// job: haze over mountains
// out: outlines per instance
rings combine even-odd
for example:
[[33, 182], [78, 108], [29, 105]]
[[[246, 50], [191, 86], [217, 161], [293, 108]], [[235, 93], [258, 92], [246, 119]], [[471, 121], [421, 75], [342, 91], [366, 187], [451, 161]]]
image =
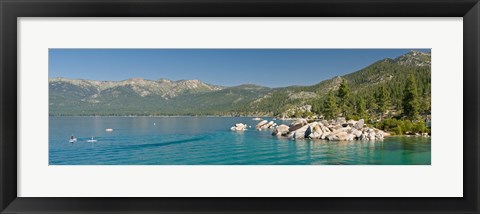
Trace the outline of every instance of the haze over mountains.
[[[155, 80], [147, 80], [139, 78], [135, 78], [122, 81], [103, 81], [57, 78], [49, 78], [49, 114], [57, 116], [64, 115], [223, 115], [236, 116], [240, 115], [263, 116], [274, 116], [290, 108], [306, 104], [314, 105], [323, 99], [325, 94], [331, 89], [336, 90], [343, 79], [346, 79], [350, 86], [353, 95], [358, 96], [366, 95], [380, 85], [387, 85], [393, 97], [400, 96], [402, 92], [396, 89], [402, 87], [405, 83], [407, 75], [413, 74], [419, 82], [420, 90], [427, 90], [425, 85], [430, 83], [431, 73], [431, 53], [412, 51], [395, 59], [388, 58], [376, 62], [358, 71], [342, 76], [338, 76], [311, 86], [292, 86], [280, 88], [272, 88], [249, 84], [231, 87], [219, 86], [206, 83], [199, 80], [184, 80], [174, 81], [165, 79]], [[315, 78], [315, 73], [310, 76], [304, 78]]]

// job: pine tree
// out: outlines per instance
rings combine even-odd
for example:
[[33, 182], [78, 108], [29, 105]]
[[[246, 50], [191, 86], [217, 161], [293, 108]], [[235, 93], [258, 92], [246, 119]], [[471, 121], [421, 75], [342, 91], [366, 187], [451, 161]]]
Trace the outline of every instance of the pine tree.
[[350, 90], [350, 89], [345, 79], [343, 79], [339, 87], [337, 97], [338, 95], [339, 101], [339, 105], [343, 116], [345, 117], [349, 116], [347, 115], [349, 108]]
[[368, 93], [365, 96], [366, 106], [369, 111], [372, 112], [376, 111], [377, 107], [376, 101], [373, 95], [374, 94]]
[[381, 85], [378, 90], [376, 94], [376, 99], [377, 109], [380, 114], [381, 119], [383, 119], [384, 114], [388, 108], [390, 104], [390, 99], [389, 94], [387, 90], [384, 85]]
[[423, 92], [424, 98], [423, 96], [422, 110], [425, 117], [431, 113], [431, 84], [429, 83], [427, 83], [425, 89], [424, 94]]
[[321, 114], [322, 113], [322, 109], [323, 105], [322, 107], [323, 104], [321, 99], [318, 98], [312, 101], [312, 111], [317, 114]]
[[420, 109], [420, 105], [418, 93], [417, 84], [415, 77], [412, 75], [410, 75], [407, 81], [404, 92], [403, 102], [403, 113], [408, 119], [413, 120], [419, 119], [418, 118], [418, 117]]
[[327, 96], [327, 99], [325, 99], [324, 106], [324, 110], [325, 118], [328, 119], [334, 119], [337, 117], [338, 113], [338, 109], [336, 101], [336, 99], [332, 90], [330, 90]]
[[366, 105], [365, 101], [363, 97], [360, 97], [360, 98], [357, 103], [357, 115], [362, 119], [366, 119]]

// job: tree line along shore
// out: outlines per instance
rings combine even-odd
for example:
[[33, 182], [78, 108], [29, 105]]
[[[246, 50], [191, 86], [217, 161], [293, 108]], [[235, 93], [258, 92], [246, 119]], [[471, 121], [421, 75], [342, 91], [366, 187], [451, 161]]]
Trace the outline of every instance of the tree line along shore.
[[[352, 99], [348, 83], [344, 78], [337, 90], [330, 90], [325, 98], [320, 102], [313, 103], [313, 105], [306, 105], [292, 109], [277, 115], [278, 119], [294, 119], [290, 126], [284, 125], [277, 126], [273, 121], [269, 122], [265, 120], [256, 125], [256, 129], [274, 129], [272, 135], [282, 136], [286, 136], [290, 138], [306, 138], [336, 140], [382, 140], [384, 136], [397, 135], [406, 135], [427, 136], [431, 135], [430, 93], [424, 93], [426, 96], [421, 97], [418, 89], [418, 83], [414, 75], [410, 75], [403, 89], [403, 96], [398, 100], [394, 100], [385, 86], [381, 85], [376, 90], [364, 96], [370, 96], [368, 107], [363, 95]], [[231, 129], [235, 131], [240, 131], [247, 127], [242, 124], [235, 124]], [[428, 82], [428, 86], [423, 89], [430, 91], [430, 87]], [[399, 103], [400, 105], [395, 106], [391, 103]]]

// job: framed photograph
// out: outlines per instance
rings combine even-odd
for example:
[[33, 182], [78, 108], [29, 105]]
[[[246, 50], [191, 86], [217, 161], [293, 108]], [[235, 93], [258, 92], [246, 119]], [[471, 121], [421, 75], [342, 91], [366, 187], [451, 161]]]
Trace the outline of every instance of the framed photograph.
[[2, 213], [165, 212], [236, 212], [401, 213], [478, 213], [479, 193], [478, 101], [479, 1], [314, 1], [161, 1], [100, 1], [79, 0], [47, 1], [7, 1], [1, 1], [1, 132], [0, 209]]

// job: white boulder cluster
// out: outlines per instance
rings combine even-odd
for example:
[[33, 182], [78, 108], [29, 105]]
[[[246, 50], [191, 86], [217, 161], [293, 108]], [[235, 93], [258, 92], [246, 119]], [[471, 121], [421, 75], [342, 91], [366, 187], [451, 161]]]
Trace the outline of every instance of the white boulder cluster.
[[230, 130], [235, 131], [243, 131], [247, 130], [247, 124], [239, 123], [236, 124], [230, 128]]
[[358, 121], [350, 120], [347, 122], [343, 119], [338, 119], [335, 121], [327, 121], [325, 120], [308, 123], [307, 119], [298, 119], [289, 126], [285, 125], [281, 125], [276, 127], [272, 134], [278, 136], [285, 136], [294, 139], [302, 139], [306, 138], [315, 139], [321, 139], [333, 141], [341, 141], [364, 140], [372, 141], [381, 140], [389, 133], [373, 128], [366, 127], [363, 119]]
[[258, 130], [267, 129], [272, 129], [276, 127], [277, 125], [274, 121], [270, 121], [264, 120], [260, 122], [256, 125], [256, 129]]

